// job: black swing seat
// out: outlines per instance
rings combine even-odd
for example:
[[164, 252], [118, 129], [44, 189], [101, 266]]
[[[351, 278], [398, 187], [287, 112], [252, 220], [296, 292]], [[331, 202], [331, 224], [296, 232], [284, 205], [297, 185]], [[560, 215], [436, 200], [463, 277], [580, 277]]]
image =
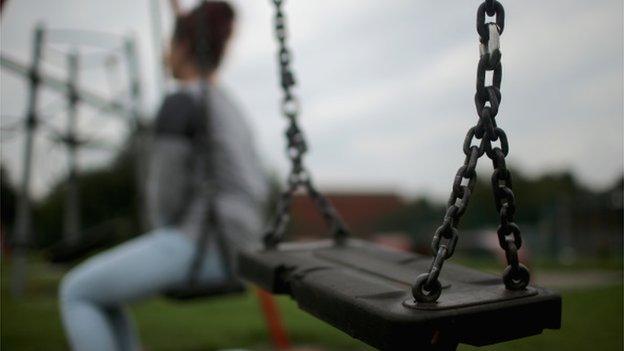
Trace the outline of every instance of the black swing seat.
[[442, 340], [481, 346], [538, 334], [544, 329], [560, 329], [561, 297], [544, 289], [530, 286], [524, 291], [507, 291], [500, 277], [448, 263], [440, 276], [443, 292], [437, 303], [415, 303], [410, 289], [417, 275], [428, 270], [431, 261], [429, 257], [389, 249], [356, 239], [347, 239], [338, 246], [331, 240], [309, 243], [283, 243], [277, 249], [252, 252], [242, 252], [239, 256], [239, 275], [273, 293], [290, 295], [302, 309], [354, 337], [382, 350], [421, 349], [435, 349]]
[[165, 292], [164, 296], [169, 299], [179, 301], [189, 301], [204, 298], [216, 297], [222, 295], [241, 294], [246, 292], [246, 287], [242, 282], [233, 279], [231, 280], [210, 284], [199, 284], [196, 286], [182, 286]]

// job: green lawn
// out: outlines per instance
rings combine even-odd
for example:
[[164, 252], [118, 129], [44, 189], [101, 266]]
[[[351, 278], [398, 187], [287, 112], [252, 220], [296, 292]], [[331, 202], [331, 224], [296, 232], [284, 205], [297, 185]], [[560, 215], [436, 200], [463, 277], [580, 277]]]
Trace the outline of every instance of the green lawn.
[[[155, 299], [138, 305], [133, 308], [145, 344], [150, 351], [163, 350], [208, 350], [243, 347], [259, 350], [269, 349], [266, 331], [255, 296], [251, 294], [210, 300], [196, 303], [171, 303], [162, 299]], [[608, 287], [564, 292], [563, 328], [558, 331], [547, 330], [541, 335], [484, 348], [488, 350], [622, 350], [622, 309], [623, 285]], [[17, 301], [9, 297], [6, 288], [6, 267], [2, 268], [1, 338], [0, 349], [5, 350], [65, 350], [66, 346], [60, 324], [55, 297], [55, 285], [61, 273], [41, 265], [32, 269], [27, 297]], [[286, 297], [278, 300], [291, 340], [298, 345], [314, 345], [329, 350], [364, 350], [368, 348], [361, 343], [298, 310], [295, 304]], [[461, 346], [459, 350], [472, 350], [467, 346]]]

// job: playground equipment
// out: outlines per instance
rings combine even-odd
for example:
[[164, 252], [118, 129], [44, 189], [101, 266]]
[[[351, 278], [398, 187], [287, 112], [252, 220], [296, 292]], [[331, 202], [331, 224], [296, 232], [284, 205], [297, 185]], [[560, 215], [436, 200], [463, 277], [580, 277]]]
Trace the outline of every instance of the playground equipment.
[[[92, 107], [99, 112], [119, 117], [129, 125], [129, 130], [134, 130], [137, 138], [134, 146], [137, 158], [137, 181], [142, 182], [142, 169], [145, 160], [142, 156], [142, 113], [140, 107], [141, 95], [135, 44], [132, 39], [105, 33], [60, 29], [47, 29], [41, 24], [34, 29], [31, 67], [3, 54], [0, 58], [1, 67], [29, 80], [29, 94], [26, 117], [23, 128], [18, 131], [24, 131], [23, 165], [17, 212], [16, 233], [13, 243], [11, 291], [15, 295], [20, 295], [23, 289], [26, 272], [26, 263], [25, 256], [27, 248], [32, 245], [33, 235], [30, 193], [32, 178], [33, 159], [35, 151], [34, 142], [37, 132], [41, 128], [56, 142], [65, 146], [68, 157], [68, 172], [62, 243], [50, 251], [52, 262], [64, 262], [78, 257], [88, 248], [92, 247], [91, 240], [85, 238], [80, 222], [80, 214], [77, 154], [82, 147], [102, 147], [102, 143], [80, 137], [77, 129], [79, 104], [83, 103]], [[130, 97], [130, 102], [117, 98], [105, 98], [94, 92], [78, 87], [82, 56], [75, 49], [81, 46], [97, 46], [103, 43], [114, 44], [113, 49], [98, 51], [85, 59], [89, 62], [99, 64], [112, 54], [122, 55], [126, 59], [128, 75], [128, 87], [126, 95]], [[60, 94], [66, 99], [67, 128], [65, 132], [61, 132], [47, 123], [45, 114], [50, 112], [45, 110], [43, 117], [38, 110], [40, 91], [43, 86]], [[44, 72], [42, 66], [46, 45], [60, 42], [74, 48], [68, 52], [55, 51], [66, 59], [67, 79], [62, 79]], [[143, 204], [143, 192], [139, 191], [137, 202]], [[137, 188], [142, 191], [142, 185]]]
[[[50, 261], [57, 263], [68, 262], [84, 256], [85, 252], [93, 248], [96, 243], [91, 240], [85, 240], [85, 231], [80, 226], [78, 175], [76, 156], [79, 148], [88, 145], [86, 140], [81, 139], [77, 132], [78, 105], [83, 102], [104, 113], [110, 113], [128, 120], [129, 129], [134, 131], [134, 145], [137, 157], [135, 160], [138, 188], [142, 190], [144, 164], [145, 160], [142, 139], [144, 129], [140, 107], [141, 90], [138, 64], [133, 40], [125, 39], [121, 47], [127, 61], [128, 89], [122, 93], [131, 98], [130, 104], [120, 98], [108, 99], [88, 90], [78, 88], [81, 56], [75, 51], [61, 53], [67, 60], [68, 79], [60, 79], [43, 72], [41, 65], [46, 41], [63, 41], [72, 46], [95, 44], [100, 40], [90, 40], [88, 35], [94, 35], [107, 41], [111, 38], [104, 33], [88, 33], [84, 31], [62, 30], [49, 30], [40, 25], [34, 30], [33, 58], [31, 68], [5, 55], [1, 57], [3, 67], [28, 79], [30, 86], [29, 111], [25, 130], [26, 142], [24, 174], [20, 199], [20, 210], [18, 222], [18, 235], [14, 245], [12, 290], [19, 296], [23, 291], [26, 274], [26, 250], [32, 239], [32, 224], [30, 198], [30, 189], [34, 149], [33, 140], [39, 128], [43, 127], [58, 142], [65, 146], [69, 157], [68, 188], [65, 210], [63, 243], [48, 251]], [[200, 284], [197, 279], [198, 269], [205, 256], [207, 235], [202, 235], [199, 239], [195, 256], [189, 270], [189, 284], [185, 287], [165, 293], [168, 298], [179, 301], [188, 301], [228, 294], [246, 292], [245, 286], [234, 275], [227, 259], [224, 263], [230, 279], [216, 284]], [[47, 87], [61, 94], [67, 102], [67, 131], [63, 133], [49, 128], [38, 111], [38, 98], [42, 87]], [[291, 347], [276, 304], [271, 294], [255, 289], [272, 343], [277, 350], [285, 350]], [[219, 228], [213, 210], [208, 216], [211, 227]], [[220, 232], [217, 230], [224, 257], [228, 257]], [[140, 203], [144, 203], [142, 194], [138, 194]]]
[[[443, 223], [434, 234], [432, 245], [434, 260], [419, 255], [392, 251], [373, 244], [350, 238], [348, 229], [333, 206], [314, 186], [310, 174], [303, 164], [303, 157], [307, 150], [304, 134], [298, 125], [299, 103], [292, 91], [295, 81], [290, 65], [291, 55], [286, 43], [286, 23], [281, 0], [273, 0], [275, 7], [275, 33], [279, 45], [278, 58], [283, 94], [282, 111], [289, 123], [286, 133], [288, 154], [291, 164], [287, 185], [277, 205], [276, 213], [264, 238], [264, 250], [242, 253], [239, 258], [239, 269], [242, 277], [276, 294], [288, 294], [305, 310], [350, 335], [380, 349], [454, 350], [460, 342], [480, 346], [538, 334], [545, 328], [556, 329], [560, 327], [561, 297], [543, 288], [529, 286], [529, 272], [518, 260], [517, 250], [521, 247], [520, 230], [514, 222], [515, 203], [510, 173], [505, 166], [505, 157], [509, 151], [507, 136], [497, 125], [495, 120], [501, 98], [500, 87], [502, 72], [499, 38], [505, 27], [504, 7], [497, 0], [485, 0], [477, 10], [477, 30], [480, 37], [480, 53], [475, 100], [479, 121], [467, 133], [463, 148], [466, 158], [456, 175]], [[499, 278], [464, 267], [450, 264], [442, 273], [443, 262], [452, 256], [458, 239], [457, 227], [476, 183], [476, 163], [485, 153], [494, 163], [492, 183], [496, 206], [501, 218], [498, 234], [500, 245], [506, 252], [508, 266], [504, 271], [502, 285]], [[281, 243], [289, 217], [288, 213], [293, 194], [301, 188], [310, 196], [331, 229], [334, 239], [304, 244]], [[492, 84], [486, 86], [486, 74], [493, 71]], [[413, 274], [419, 271], [427, 271], [414, 280]], [[486, 15], [495, 18], [495, 22], [486, 22]], [[501, 147], [492, 144], [498, 141]]]

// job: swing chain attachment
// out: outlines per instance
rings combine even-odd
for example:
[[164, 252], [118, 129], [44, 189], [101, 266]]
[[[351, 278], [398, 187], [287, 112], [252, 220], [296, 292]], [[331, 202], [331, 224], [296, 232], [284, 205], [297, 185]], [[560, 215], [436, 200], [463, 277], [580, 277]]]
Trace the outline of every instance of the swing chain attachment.
[[487, 67], [489, 69], [493, 69], [499, 65], [501, 57], [500, 46], [500, 30], [498, 26], [494, 23], [489, 23], [487, 24], [489, 40], [480, 43], [479, 49], [481, 58], [488, 54]]
[[276, 211], [263, 238], [266, 249], [271, 249], [276, 247], [282, 239], [290, 218], [289, 213], [294, 194], [301, 188], [308, 194], [330, 228], [337, 243], [341, 243], [348, 234], [348, 230], [340, 216], [329, 200], [317, 190], [308, 171], [304, 165], [303, 158], [308, 149], [304, 134], [298, 123], [298, 117], [300, 113], [300, 106], [299, 101], [292, 90], [296, 83], [295, 76], [291, 68], [292, 55], [287, 45], [287, 36], [286, 19], [282, 7], [284, 0], [272, 0], [275, 7], [274, 29], [276, 39], [278, 43], [278, 51], [277, 55], [280, 75], [280, 84], [283, 94], [281, 102], [281, 112], [288, 121], [288, 126], [285, 133], [287, 141], [287, 153], [291, 166], [287, 181], [287, 188], [281, 194], [277, 201]]
[[[505, 14], [503, 6], [497, 0], [485, 0], [479, 7], [477, 13], [477, 31], [480, 37], [480, 59], [478, 64], [475, 103], [479, 119], [477, 125], [469, 129], [463, 144], [463, 151], [466, 156], [464, 163], [456, 174], [442, 225], [434, 233], [432, 244], [434, 258], [428, 272], [419, 275], [412, 288], [412, 294], [417, 302], [430, 303], [437, 301], [441, 294], [441, 284], [438, 279], [444, 262], [453, 255], [458, 239], [458, 224], [467, 207], [476, 183], [476, 167], [478, 159], [485, 154], [492, 160], [494, 170], [491, 180], [496, 208], [500, 216], [500, 225], [497, 230], [499, 244], [506, 254], [508, 264], [503, 274], [503, 282], [508, 290], [521, 290], [527, 287], [530, 277], [529, 270], [518, 261], [518, 251], [522, 244], [520, 229], [514, 222], [515, 207], [515, 198], [512, 188], [511, 174], [506, 167], [505, 158], [509, 151], [507, 136], [503, 130], [497, 127], [495, 118], [498, 112], [501, 95], [500, 90], [502, 75], [500, 44], [499, 38], [505, 27]], [[492, 85], [486, 86], [486, 71], [492, 71]], [[497, 16], [493, 22], [486, 22], [486, 14], [491, 17]], [[496, 141], [500, 142], [500, 147], [491, 145]], [[474, 139], [481, 140], [477, 145], [473, 145]]]

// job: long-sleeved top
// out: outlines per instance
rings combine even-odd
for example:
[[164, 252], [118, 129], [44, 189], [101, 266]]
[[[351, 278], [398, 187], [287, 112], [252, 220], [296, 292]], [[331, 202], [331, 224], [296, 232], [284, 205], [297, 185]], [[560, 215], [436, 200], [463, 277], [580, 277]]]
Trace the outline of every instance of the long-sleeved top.
[[[198, 85], [188, 86], [166, 97], [157, 115], [148, 176], [147, 201], [153, 227], [175, 226], [184, 234], [196, 241], [204, 230], [211, 236], [215, 235], [207, 220], [209, 206], [213, 206], [226, 241], [232, 254], [238, 249], [259, 245], [262, 228], [262, 214], [268, 195], [268, 181], [257, 156], [251, 131], [242, 114], [224, 91], [210, 83], [204, 90]], [[201, 99], [205, 92], [206, 100]]]

